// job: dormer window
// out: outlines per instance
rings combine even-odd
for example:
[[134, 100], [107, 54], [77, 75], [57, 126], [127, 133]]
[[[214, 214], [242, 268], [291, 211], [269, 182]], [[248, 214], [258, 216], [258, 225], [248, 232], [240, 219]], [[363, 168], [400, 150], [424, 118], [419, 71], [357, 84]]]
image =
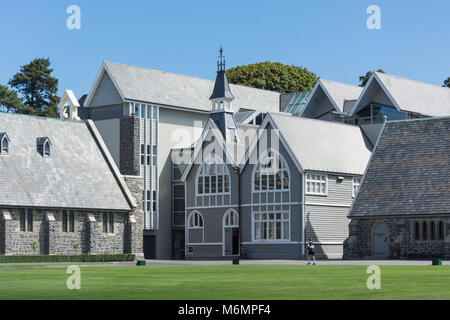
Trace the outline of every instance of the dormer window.
[[10, 140], [6, 132], [0, 132], [0, 154], [5, 154], [9, 153], [9, 144]]
[[51, 152], [51, 143], [49, 138], [47, 137], [42, 137], [37, 139], [37, 148], [39, 153], [44, 157], [49, 157]]

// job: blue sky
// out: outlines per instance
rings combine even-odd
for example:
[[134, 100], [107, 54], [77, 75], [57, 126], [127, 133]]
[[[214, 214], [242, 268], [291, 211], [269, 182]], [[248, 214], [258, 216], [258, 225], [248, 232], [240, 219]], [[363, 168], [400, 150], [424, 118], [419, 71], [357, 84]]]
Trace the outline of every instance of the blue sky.
[[[37, 57], [50, 57], [56, 78], [60, 79], [59, 90], [73, 89], [77, 97], [88, 92], [103, 60], [116, 62], [211, 79], [215, 77], [218, 46], [223, 45], [228, 67], [264, 61], [270, 61], [303, 66], [324, 78], [357, 85], [359, 76], [369, 70], [381, 68], [388, 73], [439, 85], [450, 75], [450, 35], [448, 28], [450, 13], [450, 0], [419, 1], [391, 0], [354, 0], [338, 1], [328, 0], [300, 1], [231, 0], [159, 1], [126, 1], [42, 0], [38, 1], [4, 0], [1, 5], [0, 18], [1, 47], [0, 54], [0, 83], [5, 84], [20, 67]], [[66, 29], [66, 8], [73, 3], [81, 8], [81, 30]], [[374, 4], [381, 8], [381, 30], [370, 30], [366, 27], [367, 7]]]

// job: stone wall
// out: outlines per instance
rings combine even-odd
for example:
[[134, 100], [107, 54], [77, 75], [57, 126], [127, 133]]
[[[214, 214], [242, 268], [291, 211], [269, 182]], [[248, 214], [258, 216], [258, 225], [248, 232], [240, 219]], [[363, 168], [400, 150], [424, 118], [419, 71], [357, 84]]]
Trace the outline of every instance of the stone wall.
[[143, 200], [143, 179], [139, 176], [134, 176], [124, 175], [123, 178], [136, 202], [137, 206], [130, 214], [127, 224], [127, 231], [126, 242], [128, 246], [126, 249], [129, 252], [139, 254], [143, 254], [143, 237], [144, 223]]
[[126, 118], [121, 118], [120, 121], [120, 172], [125, 175], [139, 175], [140, 157], [139, 159], [140, 151], [139, 122], [139, 118], [135, 116], [133, 116]]
[[127, 230], [129, 214], [126, 212], [114, 212], [114, 233], [103, 233], [102, 228], [103, 212], [75, 212], [75, 219], [74, 232], [62, 232], [62, 211], [56, 210], [33, 210], [33, 231], [20, 231], [20, 209], [0, 209], [0, 254], [34, 255], [37, 254], [85, 254], [89, 253], [94, 254], [112, 254], [127, 253]]
[[[446, 216], [433, 216], [432, 218], [428, 217], [392, 217], [370, 218], [353, 218], [349, 226], [349, 237], [346, 241], [346, 246], [348, 249], [348, 259], [364, 259], [373, 257], [373, 231], [376, 225], [382, 224], [388, 229], [388, 257], [393, 259], [395, 250], [399, 254], [399, 258], [429, 258], [433, 257], [450, 258], [450, 217]], [[415, 221], [424, 221], [422, 220], [432, 221], [430, 220], [444, 221], [444, 240], [415, 240], [413, 226]]]

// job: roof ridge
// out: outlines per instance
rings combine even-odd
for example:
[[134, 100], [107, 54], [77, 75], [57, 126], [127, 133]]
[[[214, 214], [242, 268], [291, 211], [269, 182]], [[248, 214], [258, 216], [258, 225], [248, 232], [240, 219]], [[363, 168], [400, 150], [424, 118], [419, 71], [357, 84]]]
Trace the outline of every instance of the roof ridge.
[[[178, 73], [164, 71], [160, 70], [137, 66], [120, 63], [116, 62], [108, 61], [104, 60], [104, 63], [107, 63], [112, 64], [141, 69], [149, 71], [153, 71], [172, 75], [181, 76], [183, 77], [192, 79], [192, 78], [209, 82], [214, 83], [214, 80], [212, 80], [195, 76], [186, 75]], [[276, 94], [281, 95], [281, 93], [274, 91], [263, 89], [246, 86], [237, 84], [230, 83], [231, 86], [235, 86], [240, 87], [267, 92]]]
[[394, 120], [389, 121], [386, 123], [400, 123], [411, 122], [422, 121], [437, 120], [441, 120], [450, 119], [450, 116], [438, 116], [436, 117], [429, 117], [412, 119]]
[[73, 120], [67, 119], [53, 118], [42, 116], [33, 115], [16, 113], [10, 113], [2, 111], [0, 111], [0, 116], [20, 117], [36, 119], [36, 120], [49, 121], [63, 122], [66, 123], [68, 122], [73, 123], [78, 123], [85, 124], [86, 120]]
[[450, 89], [450, 88], [448, 88], [434, 84], [429, 83], [413, 79], [403, 77], [396, 75], [386, 73], [374, 72], [378, 75], [377, 76], [381, 74], [383, 75], [387, 75], [387, 76], [403, 80], [405, 80], [418, 83], [423, 85], [427, 85], [442, 89]]

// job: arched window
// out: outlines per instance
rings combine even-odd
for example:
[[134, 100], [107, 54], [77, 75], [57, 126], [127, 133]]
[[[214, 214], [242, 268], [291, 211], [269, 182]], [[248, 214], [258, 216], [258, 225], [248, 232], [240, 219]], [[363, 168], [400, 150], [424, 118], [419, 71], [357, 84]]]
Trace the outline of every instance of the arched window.
[[224, 222], [224, 226], [229, 227], [238, 227], [239, 225], [239, 219], [238, 215], [236, 211], [231, 209], [225, 213]]
[[267, 150], [267, 152], [261, 157], [256, 166], [255, 171], [253, 175], [253, 191], [280, 191], [289, 190], [289, 174], [288, 167], [285, 160], [277, 153], [272, 150]]
[[269, 149], [262, 154], [254, 168], [252, 179], [252, 241], [290, 241], [290, 207], [289, 203], [291, 199], [290, 188], [290, 172], [286, 161], [281, 154], [272, 149]]
[[436, 223], [433, 221], [431, 221], [430, 226], [430, 240], [437, 240], [436, 235], [437, 237], [436, 230]]
[[444, 240], [445, 238], [444, 225], [443, 221], [439, 221], [438, 226], [438, 239], [440, 240]]
[[414, 239], [416, 240], [420, 240], [420, 223], [417, 221], [415, 221], [414, 224]]
[[197, 211], [193, 211], [189, 216], [188, 221], [188, 226], [190, 229], [199, 228], [203, 228], [204, 226], [203, 216]]
[[422, 240], [428, 240], [428, 225], [426, 221], [425, 220], [422, 224]]
[[0, 153], [9, 153], [9, 141], [10, 141], [8, 136], [5, 132], [1, 132], [3, 133], [0, 133]]
[[229, 171], [226, 165], [217, 155], [213, 154], [205, 159], [204, 161], [197, 171], [196, 186], [196, 202], [197, 206], [207, 206], [226, 205], [230, 204], [231, 199], [230, 182], [230, 176]]

